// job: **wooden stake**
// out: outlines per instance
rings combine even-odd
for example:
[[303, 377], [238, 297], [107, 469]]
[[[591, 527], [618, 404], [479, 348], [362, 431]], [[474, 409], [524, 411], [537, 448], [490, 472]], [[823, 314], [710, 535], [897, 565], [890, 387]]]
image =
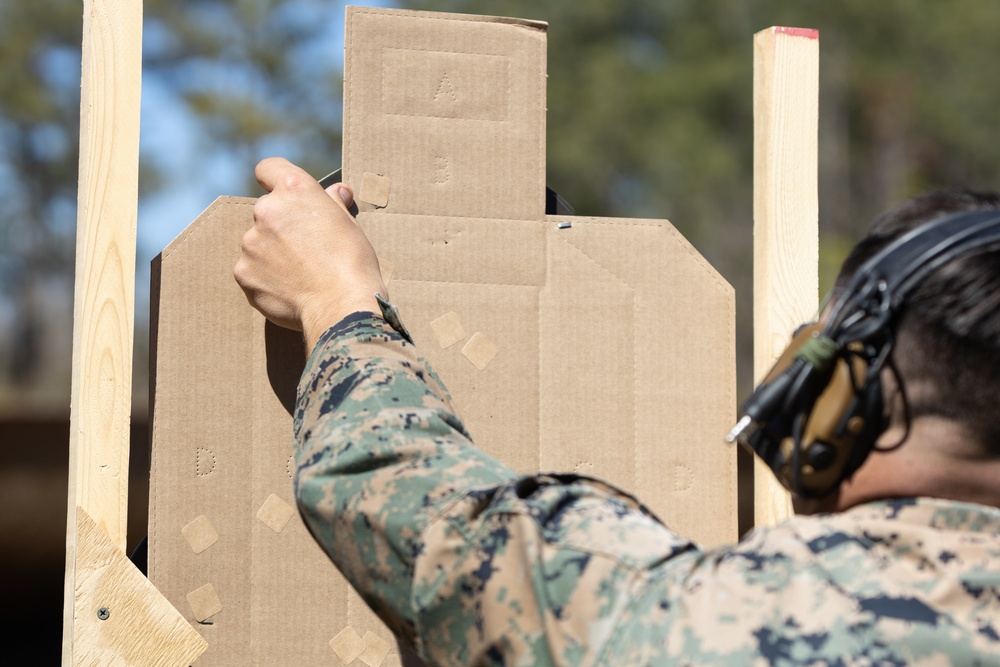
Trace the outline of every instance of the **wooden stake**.
[[136, 235], [142, 15], [142, 0], [84, 0], [81, 99], [81, 131], [74, 311], [66, 568], [63, 631], [63, 665], [187, 665], [204, 650], [205, 641], [125, 558]]
[[[816, 30], [773, 26], [754, 35], [754, 375], [758, 383], [784, 349], [795, 327], [815, 316], [818, 305], [818, 196], [817, 192], [818, 82], [819, 37]], [[755, 458], [755, 526], [772, 525], [792, 515], [790, 498], [765, 464]]]

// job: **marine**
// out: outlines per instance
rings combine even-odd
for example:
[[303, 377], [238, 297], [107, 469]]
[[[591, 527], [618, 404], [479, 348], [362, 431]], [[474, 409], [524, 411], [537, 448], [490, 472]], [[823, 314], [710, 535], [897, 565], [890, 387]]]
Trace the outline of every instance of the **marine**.
[[[755, 530], [734, 546], [706, 549], [674, 533], [634, 497], [597, 479], [569, 474], [520, 475], [476, 448], [440, 379], [422, 358], [387, 296], [374, 252], [348, 211], [353, 195], [343, 183], [324, 190], [301, 169], [279, 158], [258, 164], [257, 179], [270, 193], [259, 199], [234, 272], [250, 303], [276, 324], [302, 330], [309, 356], [298, 390], [294, 424], [298, 508], [319, 545], [383, 621], [431, 665], [1000, 665], [1000, 421], [992, 407], [1000, 388], [1000, 242], [989, 241], [991, 230], [1000, 228], [1000, 198], [963, 191], [933, 194], [911, 200], [882, 217], [846, 260], [830, 309], [816, 330], [835, 341], [841, 357], [860, 357], [872, 371], [855, 392], [874, 403], [856, 406], [869, 425], [831, 456], [812, 455], [837, 438], [809, 440], [810, 413], [826, 384], [808, 389], [823, 361], [798, 349], [789, 352], [794, 374], [779, 373], [748, 400], [748, 417], [736, 437], [761, 453], [795, 495], [797, 516], [777, 526]], [[900, 264], [898, 245], [934, 226], [956, 236], [976, 219], [988, 241], [925, 270], [917, 259], [905, 265], [922, 274], [916, 286], [905, 286], [905, 303], [879, 311], [880, 284], [892, 284]], [[772, 401], [784, 384], [807, 387]], [[829, 482], [826, 466], [840, 470]]]

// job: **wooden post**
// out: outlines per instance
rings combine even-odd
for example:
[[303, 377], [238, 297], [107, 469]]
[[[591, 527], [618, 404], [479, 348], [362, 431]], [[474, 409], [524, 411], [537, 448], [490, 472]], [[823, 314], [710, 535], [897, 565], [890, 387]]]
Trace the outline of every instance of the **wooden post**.
[[[817, 193], [818, 81], [819, 36], [816, 30], [773, 26], [754, 35], [754, 373], [758, 383], [787, 344], [795, 327], [815, 316], [818, 305], [818, 197]], [[778, 483], [767, 466], [755, 458], [755, 526], [772, 525], [792, 515], [790, 496]]]
[[136, 234], [142, 14], [142, 0], [84, 0], [78, 217], [74, 310], [66, 566], [63, 630], [63, 665], [187, 665], [204, 650], [205, 642], [125, 557], [128, 488], [128, 467]]

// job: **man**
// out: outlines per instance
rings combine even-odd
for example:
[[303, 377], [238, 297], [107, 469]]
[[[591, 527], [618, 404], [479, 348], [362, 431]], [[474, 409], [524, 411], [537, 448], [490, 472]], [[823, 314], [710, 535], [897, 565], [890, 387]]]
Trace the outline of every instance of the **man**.
[[[351, 189], [339, 184], [326, 193], [309, 175], [282, 159], [268, 159], [258, 165], [257, 178], [269, 192], [255, 206], [255, 225], [246, 235], [235, 275], [251, 303], [276, 324], [302, 330], [310, 356], [300, 384], [295, 418], [297, 502], [309, 528], [337, 566], [393, 631], [432, 664], [576, 665], [705, 664], [1000, 664], [1000, 419], [992, 408], [1000, 390], [1000, 252], [960, 259], [929, 277], [910, 298], [886, 378], [887, 426], [861, 468], [826, 496], [801, 502], [803, 509], [832, 513], [797, 517], [775, 528], [756, 531], [734, 547], [706, 550], [672, 533], [631, 496], [598, 481], [574, 475], [518, 476], [474, 447], [438, 378], [420, 357], [388, 301], [373, 250], [347, 209], [352, 203]], [[882, 218], [846, 261], [841, 286], [870, 257], [904, 232], [951, 211], [1000, 208], [996, 198], [964, 193], [916, 199]]]

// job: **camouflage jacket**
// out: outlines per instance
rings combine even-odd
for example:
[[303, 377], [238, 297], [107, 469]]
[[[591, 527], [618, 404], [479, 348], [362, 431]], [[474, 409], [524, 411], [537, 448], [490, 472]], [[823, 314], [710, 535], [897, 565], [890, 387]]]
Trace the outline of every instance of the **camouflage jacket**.
[[297, 459], [296, 495], [306, 523], [336, 565], [388, 625], [432, 665], [1000, 665], [1000, 509], [924, 498], [873, 502], [836, 515], [795, 518], [773, 528], [754, 532], [735, 546], [706, 550], [668, 530], [631, 496], [599, 481], [574, 475], [520, 476], [474, 447], [439, 379], [420, 357], [390, 310], [388, 320], [358, 312], [322, 335], [300, 383], [295, 423]]

